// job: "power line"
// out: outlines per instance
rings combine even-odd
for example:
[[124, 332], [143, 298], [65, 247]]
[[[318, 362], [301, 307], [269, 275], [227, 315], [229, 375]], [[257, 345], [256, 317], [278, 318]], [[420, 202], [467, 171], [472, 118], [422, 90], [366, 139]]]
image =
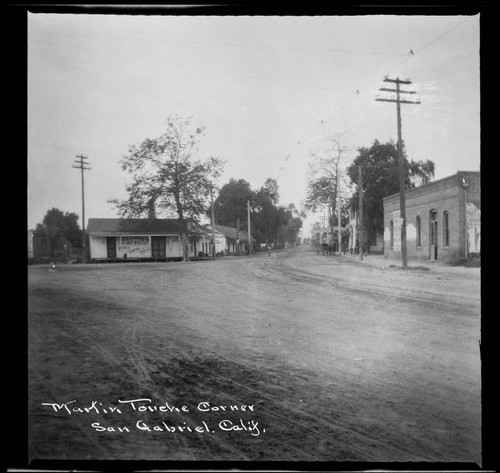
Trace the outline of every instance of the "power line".
[[459, 27], [470, 19], [469, 16], [462, 21], [449, 29], [426, 44], [418, 50], [417, 49], [418, 54], [433, 44], [441, 39], [446, 36], [454, 30]]
[[[102, 79], [111, 83], [115, 86], [119, 86], [132, 91], [151, 97], [155, 97], [163, 99], [168, 97], [164, 94], [151, 93], [151, 90], [141, 89], [122, 84], [118, 81], [104, 76], [96, 72], [87, 70], [86, 73], [94, 74]], [[258, 133], [259, 134], [265, 133], [271, 136], [276, 136], [272, 132], [266, 129], [261, 129], [253, 128], [237, 123], [226, 116], [214, 112], [213, 108], [208, 112], [212, 115], [217, 117], [222, 120], [230, 122], [233, 125], [242, 128], [246, 131], [250, 130]], [[232, 100], [196, 91], [194, 91], [195, 94], [221, 101], [227, 102], [250, 107], [255, 107], [255, 105]], [[283, 114], [284, 112], [263, 107], [257, 107], [272, 112]], [[169, 97], [168, 99], [180, 105], [184, 103]], [[77, 67], [82, 68], [81, 64], [79, 64], [74, 66]], [[96, 66], [88, 65], [92, 67], [98, 68]], [[62, 63], [62, 64], [66, 65], [68, 64]]]
[[[47, 143], [40, 142], [38, 141], [28, 140], [28, 144], [29, 143], [36, 145], [48, 147], [55, 149], [60, 150], [63, 152], [69, 151], [74, 152], [75, 148], [60, 146]], [[92, 153], [95, 154], [99, 154], [103, 156], [109, 157], [113, 157], [108, 153], [100, 152], [102, 151], [93, 150]]]
[[[112, 83], [114, 86], [118, 85], [124, 88], [150, 96], [165, 98], [165, 95], [159, 94], [154, 94], [149, 90], [141, 89], [122, 84], [113, 78], [109, 78], [99, 73], [103, 70], [107, 70], [112, 73], [126, 74], [134, 78], [139, 78], [141, 77], [127, 72], [122, 72], [116, 69], [113, 69], [80, 62], [80, 61], [72, 66], [85, 70], [88, 73], [93, 74], [102, 79]], [[194, 90], [192, 93], [203, 97], [207, 97], [219, 101], [226, 102], [247, 107], [256, 108], [270, 112], [286, 116], [290, 116], [290, 112], [259, 106], [254, 104], [215, 95]], [[52, 55], [53, 57], [57, 57], [63, 59], [69, 59], [70, 61], [74, 61], [74, 59], [59, 55]], [[316, 89], [321, 89], [321, 87], [293, 84], [293, 85], [306, 87]], [[100, 72], [96, 72], [87, 70], [82, 66], [85, 66], [96, 69]], [[288, 82], [270, 79], [258, 78], [257, 79], [286, 83]], [[64, 66], [68, 66], [68, 63], [59, 61], [59, 64], [63, 64]], [[183, 102], [168, 98], [179, 104]], [[34, 56], [41, 57], [45, 56], [33, 53]], [[157, 81], [155, 82], [160, 84], [162, 83]], [[298, 115], [296, 115], [299, 118], [303, 118]], [[324, 89], [327, 90], [334, 90], [332, 89]], [[262, 129], [258, 132], [261, 133]]]
[[[242, 76], [258, 80], [262, 80], [287, 83], [293, 85], [302, 87], [315, 88], [327, 90], [333, 90], [314, 86], [312, 86], [273, 79], [257, 77], [244, 74], [220, 71], [193, 66], [189, 66], [174, 64], [177, 66], [202, 70], [205, 70], [209, 72]], [[416, 51], [419, 52], [433, 44], [467, 21], [468, 17], [465, 20], [454, 26], [431, 41]], [[249, 105], [238, 101], [234, 101], [226, 98], [223, 98], [209, 94], [205, 94], [198, 92], [194, 92], [217, 100], [221, 100], [242, 105]], [[398, 68], [414, 56], [413, 50], [411, 50], [408, 58], [397, 66]], [[259, 107], [265, 110], [275, 113], [284, 113], [282, 112], [264, 107]], [[344, 107], [350, 104], [357, 96], [353, 96], [344, 106]], [[132, 90], [138, 90], [133, 88], [124, 86]], [[317, 131], [320, 127], [318, 127], [313, 131]], [[295, 154], [296, 150], [295, 150], [290, 154]], [[256, 105], [252, 104], [250, 106], [254, 107]], [[286, 161], [290, 155], [288, 153]], [[152, 92], [143, 92], [149, 94]], [[103, 70], [101, 66], [99, 70]], [[326, 50], [329, 48], [322, 48]], [[86, 36], [85, 34], [80, 36]], [[102, 38], [108, 38], [107, 36]], [[114, 38], [118, 39], [118, 37], [114, 37]], [[120, 39], [126, 39], [125, 37]], [[108, 37], [112, 39], [113, 37]]]
[[[251, 75], [232, 71], [225, 71], [214, 69], [171, 62], [166, 62], [162, 61], [162, 65], [165, 66], [177, 67], [202, 71], [217, 74], [237, 76], [250, 79], [271, 82], [281, 83], [298, 87], [323, 90], [334, 91], [334, 89], [318, 86], [270, 78]], [[72, 49], [78, 49], [84, 51], [96, 52], [96, 50], [92, 50], [88, 48], [72, 47]], [[55, 44], [40, 41], [29, 40], [38, 44], [43, 43], [50, 46]], [[144, 60], [143, 57], [132, 56], [128, 56], [128, 58]], [[54, 55], [52, 56], [58, 56], [66, 59], [68, 56]], [[96, 53], [102, 54], [106, 54], [99, 50]], [[98, 68], [103, 68], [100, 64]], [[145, 61], [150, 63], [152, 61]], [[90, 67], [96, 67], [95, 65]]]
[[[429, 42], [419, 49], [413, 49], [417, 54], [443, 38], [468, 20], [468, 18], [465, 19]], [[210, 72], [221, 73], [226, 73], [234, 75], [238, 75], [255, 79], [259, 79], [276, 81], [278, 80], [260, 78], [256, 76], [252, 76], [224, 71], [219, 71], [211, 69], [204, 69]], [[282, 171], [288, 162], [290, 157], [296, 154], [297, 152], [304, 144], [299, 143], [291, 153], [287, 154], [283, 164], [280, 168]], [[206, 94], [200, 94], [219, 100], [231, 101], [231, 100], [213, 96]], [[348, 99], [344, 107], [353, 102], [357, 95], [355, 95]], [[401, 62], [398, 67], [410, 60], [415, 54], [409, 55], [405, 61]], [[319, 129], [321, 126], [320, 124], [313, 132], [309, 133], [306, 139]], [[295, 85], [304, 86], [312, 88], [317, 88], [314, 86], [309, 86], [302, 84], [292, 84]], [[147, 91], [141, 90], [141, 92], [151, 95], [151, 91]], [[315, 49], [328, 51], [328, 48], [312, 48]], [[181, 65], [181, 67], [197, 68], [194, 66], [185, 66]], [[259, 45], [246, 45], [250, 47], [259, 47]], [[126, 88], [139, 91], [140, 90], [128, 87]], [[265, 130], [254, 130], [260, 133]], [[337, 51], [349, 52], [348, 50], [339, 50]], [[351, 50], [350, 52], [355, 53], [357, 51]], [[307, 48], [296, 48], [299, 49], [309, 49]], [[272, 110], [265, 108], [265, 110], [272, 111]], [[131, 39], [129, 38], [119, 38], [122, 39]], [[266, 47], [266, 45], [261, 45], [262, 47]], [[399, 54], [397, 55], [403, 56], [403, 54]], [[302, 142], [305, 140], [302, 137]], [[239, 45], [244, 47], [245, 45]], [[272, 47], [270, 44], [268, 47]], [[288, 49], [294, 49], [293, 47]], [[357, 53], [361, 53], [358, 50]], [[198, 69], [203, 69], [198, 67]], [[233, 101], [235, 103], [239, 102]]]
[[[412, 48], [407, 55], [406, 54], [407, 58], [392, 69], [391, 73], [403, 65], [410, 60], [414, 58], [416, 54], [420, 53], [446, 36], [460, 26], [467, 22], [470, 18], [468, 17], [447, 30], [443, 33], [440, 34], [420, 48], [413, 50]], [[342, 106], [344, 109], [352, 103], [360, 94], [359, 89], [357, 89], [356, 94], [352, 97], [347, 100]], [[326, 119], [333, 115], [329, 115], [331, 116], [325, 117], [321, 120], [320, 125], [315, 128], [309, 135], [310, 136], [318, 130], [319, 130]], [[282, 170], [289, 158], [294, 154], [301, 145], [299, 144], [292, 153], [287, 154], [284, 165], [279, 169]], [[375, 83], [379, 79], [375, 79], [377, 80], [370, 81], [369, 85], [362, 90], [371, 88]]]
[[334, 52], [345, 54], [374, 55], [403, 56], [407, 54], [393, 52], [379, 51], [368, 51], [348, 49], [310, 47], [304, 46], [297, 46], [262, 44], [225, 43], [215, 42], [173, 40], [130, 37], [114, 36], [100, 36], [85, 34], [63, 33], [46, 33], [55, 36], [91, 37], [93, 39], [113, 40], [124, 41], [133, 41], [178, 44], [190, 44], [188, 45], [219, 47], [223, 46], [228, 47], [233, 47], [263, 49], [283, 49], [303, 51], [313, 51], [329, 53]]

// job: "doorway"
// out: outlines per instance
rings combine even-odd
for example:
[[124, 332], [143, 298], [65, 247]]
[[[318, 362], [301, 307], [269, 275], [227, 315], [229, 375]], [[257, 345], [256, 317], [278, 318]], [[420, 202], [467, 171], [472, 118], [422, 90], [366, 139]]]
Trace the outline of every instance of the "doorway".
[[166, 241], [165, 237], [157, 236], [152, 236], [151, 239], [152, 253], [152, 257], [155, 258], [162, 258], [166, 257]]
[[107, 258], [114, 259], [116, 259], [116, 237], [106, 237]]

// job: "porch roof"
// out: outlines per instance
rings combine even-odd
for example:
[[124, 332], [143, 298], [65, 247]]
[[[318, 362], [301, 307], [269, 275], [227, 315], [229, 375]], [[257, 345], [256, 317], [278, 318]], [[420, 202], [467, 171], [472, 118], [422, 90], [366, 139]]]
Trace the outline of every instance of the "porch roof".
[[233, 227], [226, 226], [220, 225], [215, 225], [215, 228], [227, 238], [231, 239], [236, 240], [237, 236], [237, 233], [240, 241], [248, 241], [248, 234], [246, 231], [240, 230], [238, 234], [237, 230], [237, 229]]
[[[114, 218], [90, 218], [88, 222], [87, 231], [90, 235], [116, 235], [125, 234], [129, 235], [170, 234], [180, 234], [182, 231], [182, 226], [177, 219], [136, 219]], [[195, 226], [193, 222], [189, 222], [188, 225], [190, 235], [195, 235], [202, 234], [203, 231]]]

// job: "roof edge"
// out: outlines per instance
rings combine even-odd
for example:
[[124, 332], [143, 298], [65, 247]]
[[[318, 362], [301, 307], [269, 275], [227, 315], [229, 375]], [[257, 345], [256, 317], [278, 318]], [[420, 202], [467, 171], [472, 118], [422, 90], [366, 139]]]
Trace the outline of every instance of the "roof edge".
[[[405, 190], [405, 194], [412, 191], [416, 191], [418, 189], [423, 189], [426, 187], [433, 185], [442, 181], [450, 180], [455, 177], [462, 175], [467, 174], [467, 175], [474, 174], [480, 175], [480, 171], [457, 171], [456, 173], [421, 185], [420, 186]], [[389, 199], [399, 195], [401, 193], [398, 192], [382, 198], [384, 200]]]

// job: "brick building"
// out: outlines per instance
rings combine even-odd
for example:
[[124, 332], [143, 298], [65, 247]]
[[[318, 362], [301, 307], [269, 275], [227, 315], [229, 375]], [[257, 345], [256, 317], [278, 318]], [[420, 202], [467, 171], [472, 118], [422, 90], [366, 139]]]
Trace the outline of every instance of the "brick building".
[[[455, 262], [472, 254], [480, 255], [480, 240], [481, 236], [480, 217], [481, 202], [480, 197], [480, 172], [459, 171], [454, 175], [405, 191], [406, 211], [407, 257], [418, 260], [437, 260], [449, 263]], [[401, 258], [401, 233], [400, 200], [399, 193], [384, 198], [384, 254], [386, 258]]]

